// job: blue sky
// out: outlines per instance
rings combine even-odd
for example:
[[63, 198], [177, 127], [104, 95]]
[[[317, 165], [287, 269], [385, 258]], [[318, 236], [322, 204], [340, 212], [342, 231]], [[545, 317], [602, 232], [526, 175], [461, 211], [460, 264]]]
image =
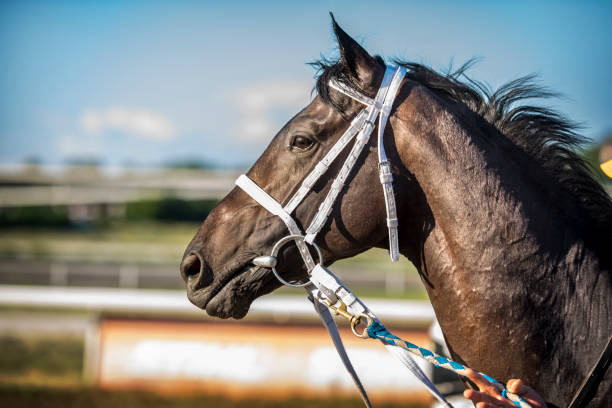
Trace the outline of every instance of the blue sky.
[[567, 96], [547, 103], [586, 125], [583, 133], [596, 140], [612, 129], [610, 107], [612, 60], [612, 2], [452, 1], [409, 2], [313, 1], [309, 2], [71, 1], [3, 1], [0, 10], [0, 163], [14, 163], [34, 157], [49, 163], [63, 163], [67, 158], [92, 157], [112, 165], [128, 163], [149, 165], [195, 157], [222, 165], [245, 165], [255, 160], [282, 124], [309, 101], [314, 71], [304, 63], [335, 52], [328, 11], [333, 11], [339, 23], [373, 54], [410, 59], [444, 69], [452, 59], [457, 65], [474, 56], [483, 58], [470, 75], [495, 87], [518, 76], [538, 72], [541, 83]]

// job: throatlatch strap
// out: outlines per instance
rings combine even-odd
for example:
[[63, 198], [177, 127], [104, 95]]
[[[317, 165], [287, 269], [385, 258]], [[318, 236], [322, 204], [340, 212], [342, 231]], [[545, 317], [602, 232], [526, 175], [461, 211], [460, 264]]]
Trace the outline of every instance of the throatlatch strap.
[[[389, 248], [390, 258], [394, 262], [399, 260], [398, 228], [398, 219], [392, 183], [392, 175], [390, 165], [387, 159], [384, 147], [384, 131], [397, 93], [407, 70], [401, 66], [394, 69], [388, 66], [387, 68], [376, 97], [373, 101], [368, 97], [353, 89], [332, 79], [328, 84], [334, 89], [357, 101], [374, 108], [371, 112], [368, 120], [371, 124], [379, 114], [378, 135], [377, 143], [379, 164], [379, 176], [384, 195], [387, 218], [387, 224], [389, 236]], [[311, 243], [318, 231], [308, 231], [307, 241]]]
[[387, 159], [386, 152], [384, 146], [384, 133], [386, 126], [395, 98], [406, 72], [405, 68], [400, 66], [395, 72], [386, 96], [379, 116], [378, 137], [379, 177], [384, 193], [387, 218], [387, 223], [389, 235], [389, 251], [392, 262], [399, 261], [398, 226], [398, 220], [393, 188], [392, 183], [393, 179], [389, 161]]
[[[369, 139], [374, 127], [374, 122], [379, 114], [388, 97], [394, 98], [394, 95], [389, 96], [389, 87], [393, 80], [395, 73], [402, 72], [399, 67], [396, 71], [391, 67], [387, 67], [381, 85], [373, 102], [366, 107], [367, 118], [363, 127], [358, 135], [355, 143], [337, 176], [332, 184], [331, 188], [324, 200], [320, 205], [318, 210], [306, 231], [306, 242], [312, 243], [321, 229], [328, 219], [335, 201], [345, 184], [346, 180], [355, 164], [365, 145]], [[350, 97], [360, 101], [365, 98], [355, 98], [357, 91], [351, 90], [347, 93], [348, 88], [333, 81], [336, 89]], [[389, 198], [385, 194], [385, 202]]]

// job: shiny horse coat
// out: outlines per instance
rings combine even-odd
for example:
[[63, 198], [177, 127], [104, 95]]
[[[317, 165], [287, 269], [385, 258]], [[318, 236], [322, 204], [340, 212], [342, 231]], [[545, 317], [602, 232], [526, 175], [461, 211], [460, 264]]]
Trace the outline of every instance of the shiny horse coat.
[[[421, 65], [396, 61], [408, 70], [383, 133], [391, 167], [398, 215], [399, 251], [418, 268], [454, 359], [498, 379], [521, 378], [556, 406], [566, 406], [604, 347], [612, 330], [612, 204], [608, 195], [591, 176], [583, 160], [572, 150], [581, 140], [569, 121], [548, 109], [518, 104], [522, 99], [551, 96], [534, 85], [529, 77], [516, 80], [493, 92], [478, 83], [459, 81], [465, 69], [443, 76]], [[211, 212], [187, 248], [181, 267], [189, 299], [208, 313], [223, 318], [243, 318], [253, 300], [280, 286], [269, 269], [252, 265], [253, 258], [269, 254], [273, 244], [288, 233], [284, 224], [236, 187]], [[372, 98], [376, 94], [386, 68], [382, 58], [371, 56], [333, 22], [341, 59], [317, 63], [320, 69], [316, 98], [281, 129], [246, 175], [283, 206], [314, 167], [341, 136], [363, 106], [328, 87], [331, 78]], [[388, 238], [384, 195], [380, 188], [376, 142], [369, 141], [315, 241], [322, 248], [327, 265], [374, 247], [387, 247]], [[309, 225], [329, 190], [346, 151], [296, 208], [293, 216], [302, 230]], [[285, 246], [279, 254], [279, 273], [288, 281], [305, 277], [305, 270], [295, 246]], [[608, 371], [589, 406], [611, 406], [612, 373]]]

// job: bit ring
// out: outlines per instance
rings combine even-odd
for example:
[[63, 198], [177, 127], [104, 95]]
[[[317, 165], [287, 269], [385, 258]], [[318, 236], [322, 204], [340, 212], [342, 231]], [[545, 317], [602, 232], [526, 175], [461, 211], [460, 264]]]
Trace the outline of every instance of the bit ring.
[[[276, 258], [278, 252], [283, 245], [289, 241], [295, 241], [300, 240], [306, 243], [304, 236], [300, 235], [287, 235], [276, 242], [276, 243], [272, 249], [271, 254], [272, 257]], [[273, 273], [278, 280], [282, 283], [287, 286], [296, 287], [303, 287], [311, 283], [310, 280], [303, 282], [295, 281], [297, 282], [289, 282], [282, 278], [276, 269], [276, 266], [271, 268]], [[322, 253], [319, 247], [314, 242], [309, 245], [315, 248], [319, 259], [319, 264], [323, 263], [323, 258]]]

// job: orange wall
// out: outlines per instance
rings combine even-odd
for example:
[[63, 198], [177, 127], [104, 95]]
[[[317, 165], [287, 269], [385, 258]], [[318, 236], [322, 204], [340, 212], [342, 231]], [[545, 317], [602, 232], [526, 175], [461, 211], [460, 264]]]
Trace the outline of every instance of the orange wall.
[[[100, 349], [97, 380], [100, 386], [106, 388], [146, 388], [169, 392], [188, 391], [228, 395], [237, 397], [302, 395], [355, 394], [354, 387], [335, 352], [323, 326], [285, 326], [266, 324], [154, 321], [119, 319], [104, 319], [100, 325]], [[378, 341], [358, 339], [346, 328], [341, 328], [343, 339], [355, 366], [371, 396], [378, 399], [427, 400], [427, 393], [403, 366], [394, 359]], [[422, 346], [431, 346], [426, 331], [397, 331], [398, 335]]]

